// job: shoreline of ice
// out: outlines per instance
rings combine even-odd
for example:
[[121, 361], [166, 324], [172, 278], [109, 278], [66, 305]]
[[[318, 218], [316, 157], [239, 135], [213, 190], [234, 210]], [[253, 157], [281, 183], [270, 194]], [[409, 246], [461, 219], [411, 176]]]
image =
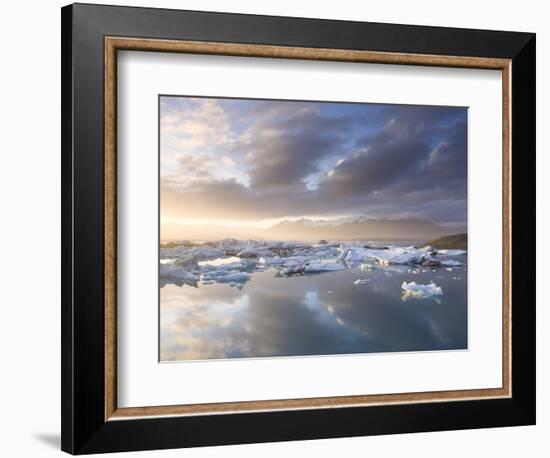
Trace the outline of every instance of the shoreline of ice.
[[160, 247], [160, 277], [166, 284], [171, 279], [190, 285], [222, 283], [241, 288], [251, 277], [253, 273], [272, 267], [277, 270], [277, 276], [286, 277], [297, 275], [308, 275], [345, 270], [356, 266], [365, 271], [382, 267], [390, 271], [392, 267], [402, 269], [409, 265], [409, 272], [418, 273], [420, 269], [450, 269], [462, 266], [461, 262], [447, 258], [467, 254], [462, 250], [437, 250], [429, 246], [421, 248], [410, 246], [382, 245], [378, 246], [357, 241], [353, 242], [313, 243], [280, 241], [240, 241], [231, 238], [219, 241], [200, 244], [184, 243], [176, 247]]

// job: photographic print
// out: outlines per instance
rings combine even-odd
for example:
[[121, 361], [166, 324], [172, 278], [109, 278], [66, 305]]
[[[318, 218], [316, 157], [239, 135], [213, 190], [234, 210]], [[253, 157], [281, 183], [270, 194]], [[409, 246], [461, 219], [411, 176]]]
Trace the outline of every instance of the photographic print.
[[176, 95], [159, 95], [159, 171], [160, 201], [159, 280], [160, 358], [162, 362], [237, 358], [286, 357], [391, 352], [458, 350], [468, 348], [467, 241], [467, 107], [203, 97]]

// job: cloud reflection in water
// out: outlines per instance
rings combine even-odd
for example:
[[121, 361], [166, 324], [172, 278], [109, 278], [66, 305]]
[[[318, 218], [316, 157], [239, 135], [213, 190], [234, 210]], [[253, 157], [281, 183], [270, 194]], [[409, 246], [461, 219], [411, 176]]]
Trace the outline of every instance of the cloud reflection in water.
[[[401, 299], [401, 282], [407, 279], [407, 273], [388, 275], [381, 271], [361, 272], [354, 270], [280, 279], [274, 276], [274, 269], [256, 273], [241, 291], [222, 284], [201, 285], [197, 288], [186, 285], [166, 284], [161, 289], [161, 360], [166, 361], [254, 357], [295, 356], [381, 352], [462, 349], [467, 347], [467, 326], [466, 281], [454, 281], [451, 272], [440, 280], [445, 292], [440, 305], [428, 299], [404, 303]], [[372, 279], [367, 286], [359, 288], [352, 284], [359, 275]], [[418, 281], [423, 281], [422, 274], [414, 277]]]

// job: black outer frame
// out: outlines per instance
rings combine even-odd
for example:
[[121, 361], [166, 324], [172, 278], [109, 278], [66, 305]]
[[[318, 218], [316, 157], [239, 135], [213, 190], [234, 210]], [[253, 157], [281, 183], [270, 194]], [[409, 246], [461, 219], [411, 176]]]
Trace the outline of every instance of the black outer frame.
[[[62, 450], [74, 454], [356, 436], [536, 424], [535, 309], [535, 198], [535, 34], [508, 32], [280, 17], [79, 4], [62, 7], [62, 388]], [[503, 399], [460, 401], [322, 409], [104, 421], [104, 58], [104, 36], [137, 37], [275, 45], [512, 59], [512, 305], [512, 398]]]

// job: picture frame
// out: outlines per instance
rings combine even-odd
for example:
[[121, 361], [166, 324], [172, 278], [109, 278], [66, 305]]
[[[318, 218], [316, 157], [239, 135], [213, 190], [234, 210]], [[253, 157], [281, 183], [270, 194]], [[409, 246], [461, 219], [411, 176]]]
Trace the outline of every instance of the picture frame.
[[[93, 453], [416, 432], [535, 424], [535, 105], [535, 34], [527, 33], [339, 21], [80, 4], [73, 4], [62, 8], [62, 412], [62, 450], [72, 454]], [[285, 59], [499, 70], [502, 74], [502, 229], [503, 237], [502, 256], [502, 386], [498, 388], [310, 398], [118, 408], [117, 397], [117, 53], [121, 51], [156, 52]]]

